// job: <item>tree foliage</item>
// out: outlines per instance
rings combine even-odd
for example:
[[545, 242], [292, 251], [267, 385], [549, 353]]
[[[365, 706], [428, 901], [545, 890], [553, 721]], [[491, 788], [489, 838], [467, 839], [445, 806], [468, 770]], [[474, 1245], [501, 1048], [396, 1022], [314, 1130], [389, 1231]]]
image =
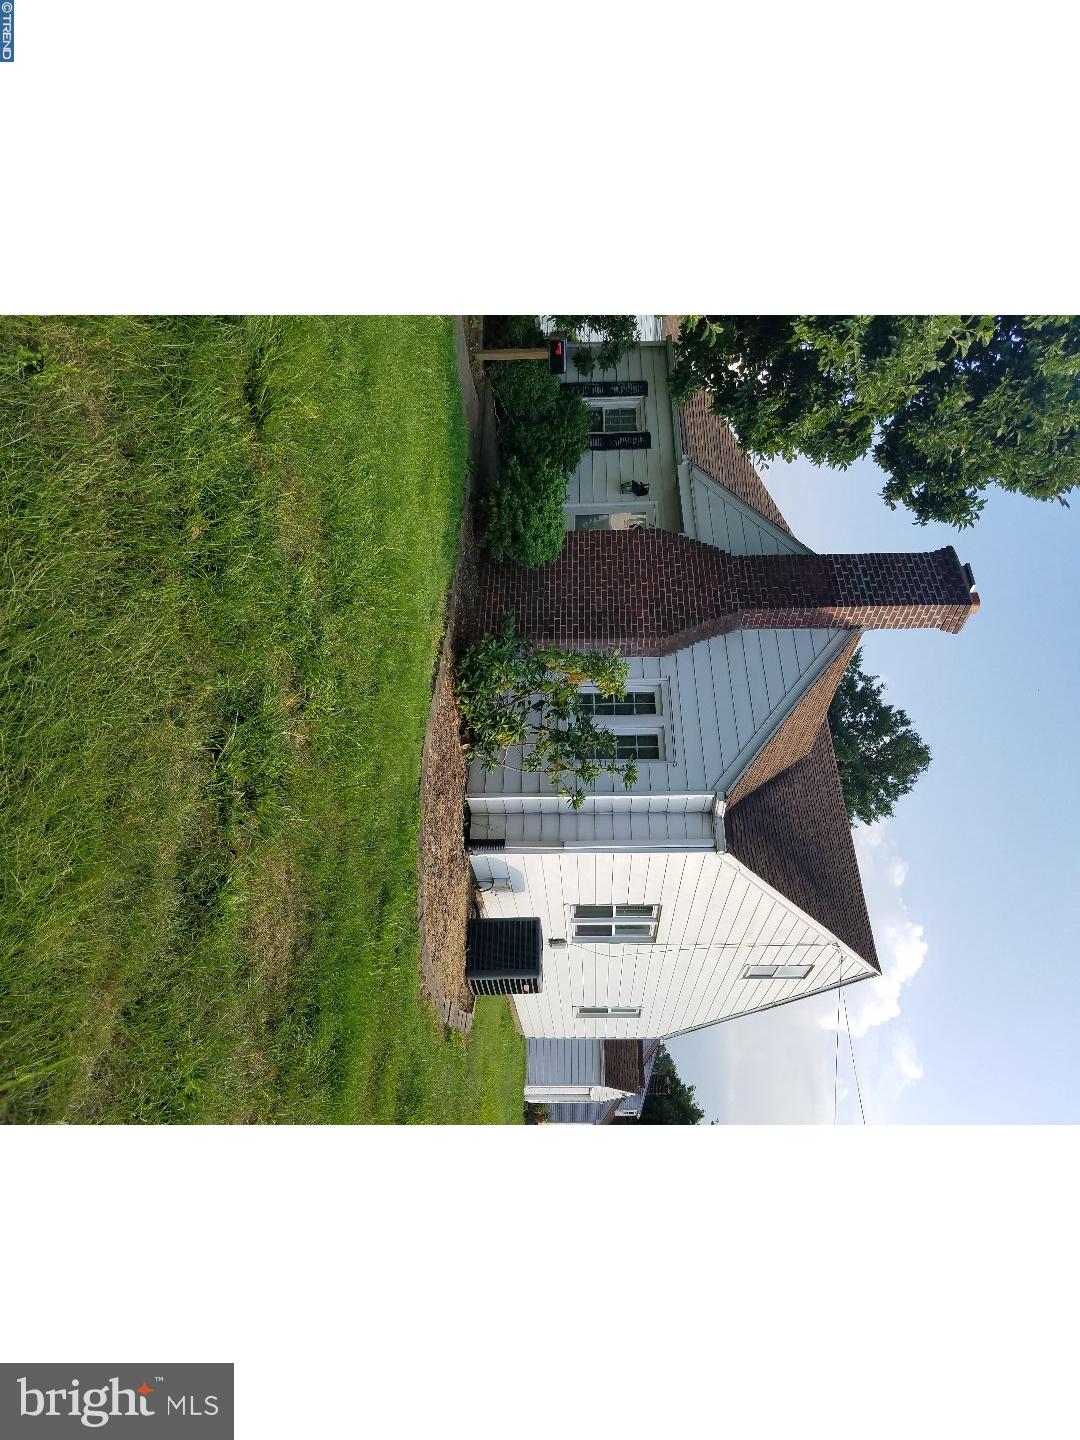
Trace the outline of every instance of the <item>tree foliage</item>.
[[828, 714], [845, 803], [852, 822], [857, 819], [867, 824], [892, 815], [897, 800], [910, 791], [931, 762], [931, 752], [914, 729], [906, 712], [884, 701], [882, 681], [864, 672], [858, 655], [854, 656], [841, 680]]
[[882, 494], [891, 508], [903, 503], [922, 524], [935, 519], [964, 527], [978, 519], [990, 484], [1043, 500], [1063, 497], [1080, 482], [1080, 316], [695, 316], [682, 318], [672, 385], [679, 399], [705, 386], [712, 393], [712, 408], [731, 425], [744, 447], [766, 458], [792, 459], [801, 453], [815, 463], [844, 468], [869, 452], [888, 475]]
[[515, 634], [512, 616], [508, 617], [501, 634], [490, 634], [463, 653], [456, 670], [456, 695], [468, 731], [470, 755], [490, 771], [504, 764], [509, 747], [521, 748], [521, 769], [545, 773], [576, 810], [583, 804], [587, 786], [605, 773], [619, 776], [627, 788], [635, 783], [638, 772], [634, 762], [617, 759], [615, 732], [595, 725], [583, 706], [581, 684], [592, 683], [603, 697], [624, 697], [628, 666], [615, 652], [583, 652], [538, 646]]
[[704, 1118], [704, 1111], [696, 1102], [695, 1087], [686, 1085], [678, 1075], [674, 1061], [665, 1046], [660, 1044], [655, 1060], [651, 1080], [638, 1123], [649, 1124], [675, 1124], [696, 1125]]
[[[492, 390], [499, 437], [500, 464], [498, 473], [490, 478], [480, 498], [481, 537], [489, 552], [496, 558], [536, 567], [559, 557], [565, 541], [565, 505], [567, 482], [588, 445], [589, 410], [580, 396], [563, 386], [545, 365], [530, 360], [490, 363], [487, 373]], [[493, 321], [485, 337], [505, 346], [543, 344], [544, 336], [535, 317], [505, 317]]]
[[581, 341], [582, 336], [589, 334], [593, 337], [579, 345], [574, 358], [575, 367], [579, 373], [586, 376], [614, 368], [620, 359], [640, 339], [635, 316], [578, 315], [551, 317], [555, 330], [565, 333], [570, 340]]

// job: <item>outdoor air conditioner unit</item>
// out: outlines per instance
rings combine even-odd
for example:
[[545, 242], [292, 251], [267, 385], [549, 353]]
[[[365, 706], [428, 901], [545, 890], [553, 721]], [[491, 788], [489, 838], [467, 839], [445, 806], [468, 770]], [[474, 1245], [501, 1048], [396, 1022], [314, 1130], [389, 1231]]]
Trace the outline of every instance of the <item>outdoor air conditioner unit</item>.
[[540, 918], [482, 918], [469, 920], [467, 928], [466, 981], [474, 995], [534, 994], [542, 991], [542, 962], [543, 940]]

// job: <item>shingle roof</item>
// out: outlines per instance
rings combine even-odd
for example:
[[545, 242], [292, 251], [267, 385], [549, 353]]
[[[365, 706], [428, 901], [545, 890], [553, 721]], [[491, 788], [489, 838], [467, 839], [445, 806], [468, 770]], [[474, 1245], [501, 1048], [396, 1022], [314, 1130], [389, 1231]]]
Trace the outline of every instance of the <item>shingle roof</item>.
[[634, 1095], [610, 1102], [603, 1114], [599, 1117], [596, 1123], [611, 1124], [623, 1119], [629, 1122], [636, 1121], [639, 1117], [647, 1095], [660, 1044], [659, 1038], [640, 1042], [643, 1048], [644, 1072], [642, 1085]]
[[[688, 403], [680, 408], [683, 432], [683, 449], [688, 458], [715, 481], [724, 486], [754, 510], [790, 534], [790, 529], [748, 456], [743, 452], [730, 428], [710, 410], [708, 391], [697, 392]], [[664, 335], [673, 340], [678, 338], [679, 328], [678, 317], [665, 316]]]
[[[828, 708], [862, 634], [855, 629], [840, 654], [816, 681], [754, 759], [726, 797], [724, 822], [729, 852], [880, 971], [827, 719]], [[765, 518], [793, 533], [728, 426], [710, 411], [707, 392], [701, 391], [681, 410], [685, 452], [696, 465]], [[665, 317], [665, 336], [678, 339], [678, 317]]]
[[755, 511], [790, 534], [790, 529], [751, 461], [742, 450], [730, 428], [711, 411], [708, 392], [701, 390], [680, 410], [683, 432], [683, 449], [688, 458], [715, 481], [724, 486]]
[[604, 1084], [632, 1096], [644, 1083], [644, 1063], [643, 1044], [640, 1039], [606, 1039], [602, 1041], [604, 1064]]
[[880, 971], [827, 719], [821, 725], [807, 754], [748, 793], [724, 814], [728, 850], [740, 861], [823, 925], [845, 944]]
[[862, 636], [862, 631], [850, 631], [848, 640], [835, 660], [822, 673], [745, 770], [725, 798], [729, 808], [735, 805], [753, 790], [765, 784], [808, 754], [818, 737], [839, 683]]

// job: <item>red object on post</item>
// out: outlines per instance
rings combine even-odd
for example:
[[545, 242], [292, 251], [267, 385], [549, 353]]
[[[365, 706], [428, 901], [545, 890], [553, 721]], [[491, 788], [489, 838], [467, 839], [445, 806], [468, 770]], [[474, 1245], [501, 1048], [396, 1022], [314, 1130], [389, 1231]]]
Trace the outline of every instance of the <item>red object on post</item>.
[[549, 370], [552, 375], [565, 375], [567, 370], [567, 353], [565, 340], [561, 338], [551, 338], [548, 345]]

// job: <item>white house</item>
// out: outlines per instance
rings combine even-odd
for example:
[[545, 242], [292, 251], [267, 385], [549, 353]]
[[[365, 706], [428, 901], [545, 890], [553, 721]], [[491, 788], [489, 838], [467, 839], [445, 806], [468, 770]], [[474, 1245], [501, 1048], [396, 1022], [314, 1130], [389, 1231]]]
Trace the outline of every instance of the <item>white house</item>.
[[[639, 343], [610, 374], [587, 377], [566, 375], [592, 408], [594, 434], [567, 490], [565, 551], [559, 562], [531, 571], [487, 561], [481, 565], [475, 634], [495, 629], [510, 609], [520, 629], [546, 642], [619, 649], [630, 665], [626, 701], [591, 700], [595, 720], [617, 732], [620, 754], [638, 761], [638, 782], [628, 791], [612, 776], [596, 781], [582, 809], [574, 812], [543, 775], [524, 772], [514, 751], [492, 774], [473, 765], [468, 778], [471, 860], [487, 916], [539, 916], [544, 939], [542, 989], [512, 997], [524, 1034], [536, 1041], [641, 1040], [668, 1037], [864, 979], [880, 971], [826, 721], [828, 705], [865, 627], [941, 629], [955, 633], [979, 602], [971, 573], [951, 549], [918, 555], [818, 556], [794, 536], [729, 430], [709, 413], [704, 395], [681, 408], [669, 396], [670, 340]], [[574, 1083], [571, 1046], [530, 1066], [532, 1099]]]

